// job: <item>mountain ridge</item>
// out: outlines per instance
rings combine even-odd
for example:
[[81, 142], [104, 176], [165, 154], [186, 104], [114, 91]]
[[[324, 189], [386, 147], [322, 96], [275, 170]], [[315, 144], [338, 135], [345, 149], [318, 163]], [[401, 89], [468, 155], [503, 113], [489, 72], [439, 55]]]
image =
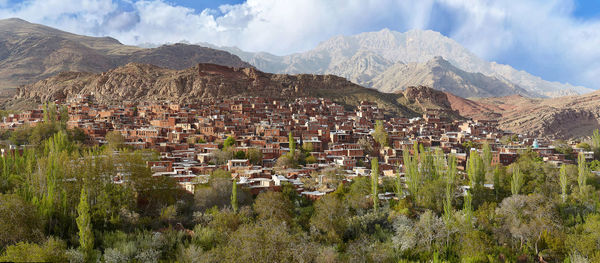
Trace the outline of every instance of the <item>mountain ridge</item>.
[[106, 37], [92, 37], [79, 35], [63, 31], [42, 25], [30, 23], [21, 19], [12, 18], [0, 20], [0, 88], [15, 88], [20, 85], [28, 84], [57, 74], [64, 71], [102, 72], [130, 62], [150, 63], [160, 66], [181, 69], [190, 67], [200, 62], [214, 63], [228, 66], [241, 67], [251, 67], [251, 65], [243, 61], [238, 57], [227, 52], [194, 45], [186, 45], [182, 44], [166, 45], [150, 49], [124, 45], [114, 38]]
[[288, 99], [296, 97], [324, 97], [345, 105], [357, 106], [362, 100], [376, 102], [381, 109], [394, 116], [418, 116], [422, 113], [400, 103], [403, 98], [403, 94], [384, 94], [372, 89], [365, 88], [337, 76], [304, 74], [293, 75], [264, 73], [254, 68], [241, 68], [202, 63], [184, 70], [174, 70], [146, 64], [130, 63], [102, 73], [72, 72], [64, 72], [32, 84], [20, 87], [16, 95], [3, 106], [14, 109], [32, 107], [46, 101], [63, 100], [80, 95], [93, 94], [100, 103], [111, 103], [124, 100], [131, 101], [146, 102], [169, 101], [181, 103], [198, 103], [205, 99], [246, 96], [259, 96], [282, 99]]
[[[424, 63], [438, 56], [442, 56], [457, 68], [470, 73], [481, 73], [486, 76], [496, 78], [502, 81], [509, 82], [526, 90], [532, 95], [539, 97], [553, 97], [591, 92], [591, 89], [573, 85], [547, 81], [521, 70], [514, 69], [510, 66], [483, 60], [455, 41], [437, 32], [429, 30], [412, 30], [402, 33], [386, 29], [374, 32], [366, 32], [355, 35], [347, 36], [340, 35], [321, 42], [313, 49], [305, 52], [282, 56], [278, 56], [263, 52], [256, 53], [246, 52], [234, 47], [219, 47], [205, 43], [200, 44], [228, 51], [262, 70], [277, 73], [295, 73], [336, 74], [361, 85], [368, 86], [370, 79], [359, 78], [364, 72], [352, 67], [340, 68], [335, 66], [345, 64], [350, 60], [378, 61], [373, 58], [379, 56], [388, 60], [369, 64], [367, 69], [387, 68], [397, 63]], [[365, 56], [355, 57], [358, 52], [364, 52]], [[371, 73], [366, 75], [375, 75], [382, 74], [382, 70], [375, 74]]]

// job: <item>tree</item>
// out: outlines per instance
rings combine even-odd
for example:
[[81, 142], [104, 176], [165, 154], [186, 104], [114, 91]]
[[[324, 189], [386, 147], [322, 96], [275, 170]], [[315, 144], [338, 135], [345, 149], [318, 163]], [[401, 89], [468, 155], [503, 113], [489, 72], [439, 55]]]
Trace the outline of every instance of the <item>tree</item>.
[[215, 164], [221, 165], [222, 164], [226, 164], [228, 160], [230, 160], [234, 158], [234, 155], [232, 151], [226, 150], [220, 150], [216, 149], [218, 150], [213, 151], [211, 161]]
[[231, 200], [231, 204], [233, 211], [237, 213], [238, 209], [237, 191], [237, 180], [234, 179], [232, 183], [232, 189]]
[[[216, 206], [216, 207], [221, 209], [232, 205], [231, 197], [233, 197], [232, 191], [233, 189], [231, 180], [232, 178], [230, 172], [219, 169], [211, 174], [208, 185], [200, 186], [196, 188], [195, 197], [195, 205], [197, 209], [202, 211]], [[242, 189], [236, 188], [236, 195], [238, 206], [250, 203], [251, 198], [250, 194]]]
[[306, 142], [302, 144], [302, 150], [305, 152], [309, 153], [314, 151], [314, 145], [310, 142]]
[[284, 196], [281, 192], [267, 191], [259, 194], [256, 199], [254, 205], [254, 210], [258, 215], [258, 220], [271, 220], [279, 222], [284, 222], [288, 225], [290, 225], [292, 221], [293, 217], [293, 205], [289, 199]]
[[235, 138], [231, 136], [229, 136], [224, 140], [223, 145], [223, 150], [227, 150], [231, 147], [235, 145]]
[[373, 203], [374, 211], [377, 212], [379, 207], [378, 189], [379, 179], [379, 167], [378, 158], [373, 158], [371, 162], [371, 194], [373, 201]]
[[343, 234], [346, 228], [349, 213], [347, 208], [338, 197], [331, 195], [326, 195], [315, 202], [315, 211], [310, 220], [310, 224], [314, 232], [323, 240], [329, 243], [334, 243], [342, 241]]
[[255, 148], [249, 148], [246, 155], [250, 162], [251, 163], [255, 165], [260, 165], [262, 164], [263, 156], [262, 152], [259, 149]]
[[469, 191], [468, 190], [464, 198], [463, 211], [465, 215], [465, 220], [467, 224], [468, 227], [472, 226], [472, 216], [473, 212], [472, 205], [472, 197]]
[[[315, 262], [317, 253], [316, 244], [310, 242], [306, 236], [301, 234], [292, 234], [282, 222], [259, 221], [254, 224], [243, 224], [236, 232], [232, 233], [232, 237], [222, 249], [218, 250], [211, 250], [210, 253], [218, 253], [213, 260], [198, 259], [199, 262], [300, 262]], [[297, 245], [302, 243], [302, 246]]]
[[576, 225], [573, 229], [573, 233], [568, 235], [567, 239], [565, 242], [569, 251], [577, 251], [587, 261], [578, 261], [581, 262], [600, 262], [600, 243], [598, 242], [600, 239], [600, 214], [595, 214], [589, 214], [585, 219], [584, 223]]
[[25, 201], [19, 196], [15, 194], [0, 194], [0, 248], [19, 242], [36, 242], [42, 240], [43, 236], [43, 227], [44, 223], [41, 217], [38, 215], [36, 207]]
[[513, 195], [517, 195], [520, 193], [522, 185], [523, 185], [523, 176], [518, 165], [513, 165], [512, 175], [511, 182], [511, 192]]
[[389, 146], [389, 137], [386, 131], [382, 120], [377, 120], [375, 124], [375, 128], [373, 134], [373, 138], [381, 147], [385, 147]]
[[67, 262], [68, 260], [66, 253], [66, 243], [59, 239], [50, 236], [43, 244], [39, 244], [26, 242], [20, 242], [14, 245], [8, 246], [0, 257], [0, 262]]
[[86, 261], [92, 261], [93, 252], [94, 246], [94, 240], [92, 231], [92, 227], [90, 215], [90, 206], [88, 200], [88, 195], [86, 187], [84, 186], [81, 191], [80, 200], [77, 210], [78, 215], [77, 220], [77, 224], [79, 231], [79, 238], [80, 248], [81, 252], [85, 254]]
[[585, 150], [586, 151], [592, 151], [592, 146], [589, 144], [585, 142], [581, 142], [579, 143], [574, 147]]
[[556, 226], [556, 211], [554, 210], [552, 202], [548, 202], [544, 197], [538, 194], [533, 194], [525, 196], [516, 194], [506, 198], [502, 201], [496, 211], [501, 226], [500, 233], [507, 233], [515, 240], [517, 240], [520, 248], [526, 245], [535, 251], [536, 256], [539, 252], [538, 245], [541, 240], [544, 233], [553, 231]]
[[600, 155], [600, 133], [599, 129], [595, 129], [592, 136], [592, 149], [597, 160]]
[[445, 194], [445, 198], [443, 202], [444, 208], [444, 212], [442, 218], [445, 224], [447, 232], [446, 233], [446, 246], [448, 246], [450, 239], [450, 230], [449, 226], [453, 217], [453, 209], [452, 202], [454, 198], [454, 183], [456, 175], [457, 169], [457, 164], [455, 155], [450, 155], [448, 162], [448, 167], [446, 171], [446, 177], [445, 175], [446, 183]]
[[560, 169], [560, 175], [559, 179], [561, 188], [561, 194], [562, 202], [565, 203], [568, 194], [567, 191], [568, 184], [567, 167], [566, 165], [562, 165]]
[[470, 185], [473, 188], [483, 187], [484, 182], [485, 178], [485, 169], [483, 160], [480, 156], [477, 150], [472, 149], [470, 152], [470, 156], [467, 162], [467, 174], [469, 179]]
[[483, 157], [482, 157], [485, 169], [486, 172], [491, 166], [492, 159], [492, 155], [491, 148], [488, 142], [487, 141], [483, 144], [482, 149], [483, 153]]
[[405, 178], [407, 178], [407, 182], [408, 190], [415, 200], [417, 199], [418, 189], [420, 184], [420, 180], [418, 168], [418, 159], [415, 157], [410, 155], [408, 149], [403, 149], [403, 163], [405, 175]]
[[122, 134], [118, 131], [110, 131], [106, 134], [105, 138], [107, 142], [107, 146], [111, 149], [118, 149], [123, 147], [124, 145], [125, 139]]
[[294, 158], [295, 157], [296, 143], [296, 142], [291, 131], [288, 133], [289, 151], [289, 156], [290, 158]]
[[578, 156], [578, 176], [577, 180], [579, 188], [580, 194], [582, 197], [585, 193], [585, 189], [587, 184], [587, 179], [589, 171], [587, 166], [586, 163], [584, 154], [581, 151]]

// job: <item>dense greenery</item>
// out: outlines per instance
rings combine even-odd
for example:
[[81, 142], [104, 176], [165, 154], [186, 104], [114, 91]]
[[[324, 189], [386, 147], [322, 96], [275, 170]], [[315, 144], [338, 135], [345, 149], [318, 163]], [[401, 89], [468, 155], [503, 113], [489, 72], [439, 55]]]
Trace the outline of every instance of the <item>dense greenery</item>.
[[[14, 142], [30, 145], [22, 153], [9, 151], [0, 161], [0, 261], [147, 262], [169, 261], [190, 262], [435, 262], [532, 262], [542, 258], [548, 262], [600, 262], [600, 214], [598, 210], [599, 181], [590, 171], [591, 165], [579, 156], [579, 165], [566, 165], [560, 168], [544, 163], [531, 151], [523, 152], [517, 162], [508, 167], [492, 166], [489, 146], [482, 145], [482, 154], [471, 150], [466, 171], [458, 171], [455, 156], [446, 156], [438, 149], [427, 149], [419, 145], [403, 152], [404, 169], [391, 178], [380, 177], [378, 158], [372, 158], [372, 177], [356, 177], [349, 183], [342, 183], [336, 170], [327, 171], [326, 177], [338, 187], [334, 192], [314, 201], [301, 197], [291, 185], [285, 184], [279, 192], [264, 192], [254, 197], [234, 182], [227, 171], [216, 170], [206, 185], [200, 185], [193, 196], [182, 190], [169, 178], [152, 177], [146, 161], [158, 159], [154, 152], [127, 150], [116, 133], [104, 147], [87, 146], [61, 123], [57, 113], [49, 115], [43, 124], [15, 131], [29, 136], [14, 135]], [[308, 146], [297, 150], [292, 136], [285, 164], [293, 166], [301, 164], [310, 150]], [[400, 198], [389, 200], [374, 198], [384, 192], [396, 192]], [[227, 152], [234, 147], [235, 140], [229, 139], [224, 145]], [[383, 145], [387, 139], [382, 135], [377, 144]], [[594, 150], [600, 144], [593, 141]]]

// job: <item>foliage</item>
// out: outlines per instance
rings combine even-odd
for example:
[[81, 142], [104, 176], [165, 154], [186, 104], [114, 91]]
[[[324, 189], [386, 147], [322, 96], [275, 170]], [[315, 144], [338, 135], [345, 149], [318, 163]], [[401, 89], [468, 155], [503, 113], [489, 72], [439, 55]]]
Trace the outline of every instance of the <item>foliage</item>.
[[371, 170], [371, 197], [373, 201], [373, 203], [374, 211], [377, 212], [379, 207], [378, 189], [379, 185], [379, 165], [378, 160], [377, 158], [373, 158], [371, 162], [372, 163]]
[[[44, 125], [26, 128], [3, 136], [18, 138], [24, 144], [36, 144], [22, 152], [11, 152], [0, 157], [0, 261], [22, 261], [83, 262], [89, 260], [104, 262], [435, 262], [504, 262], [533, 261], [542, 257], [547, 262], [600, 261], [600, 222], [598, 197], [600, 182], [589, 171], [595, 165], [579, 157], [577, 165], [556, 166], [543, 162], [534, 151], [523, 151], [516, 163], [508, 167], [490, 165], [491, 147], [485, 143], [470, 155], [466, 171], [458, 171], [456, 157], [439, 149], [427, 148], [415, 142], [412, 149], [402, 149], [403, 165], [394, 177], [380, 177], [378, 158], [372, 158], [372, 176], [344, 177], [343, 170], [332, 168], [314, 171], [312, 182], [321, 175], [323, 188], [336, 190], [314, 201], [302, 196], [292, 184], [283, 183], [277, 191], [264, 191], [254, 198], [246, 188], [237, 184], [228, 171], [218, 169], [211, 173], [208, 183], [197, 185], [194, 196], [183, 190], [170, 178], [153, 176], [147, 162], [159, 159], [152, 151], [135, 151], [120, 147], [90, 147], [63, 126], [60, 110], [53, 111], [49, 104]], [[280, 160], [294, 167], [308, 162], [310, 145], [305, 144]], [[250, 148], [243, 155], [254, 163], [260, 163], [260, 151]], [[237, 150], [232, 144], [216, 153], [232, 159]], [[397, 196], [389, 201], [376, 198], [379, 191], [395, 191]], [[482, 186], [486, 179], [493, 182], [493, 190]], [[462, 186], [471, 186], [464, 197], [461, 191]]]
[[107, 143], [107, 147], [111, 149], [119, 149], [124, 147], [125, 139], [123, 135], [120, 132], [116, 131], [110, 131], [106, 134], [105, 139]]
[[8, 246], [0, 257], [0, 262], [67, 262], [66, 247], [67, 247], [65, 242], [59, 239], [50, 236], [44, 243], [40, 244], [25, 242], [20, 242], [14, 245]]
[[385, 130], [385, 128], [382, 120], [377, 120], [375, 124], [375, 128], [373, 133], [372, 136], [375, 141], [382, 147], [390, 146], [389, 145], [389, 136]]
[[79, 237], [80, 249], [85, 256], [86, 261], [91, 261], [94, 244], [90, 214], [90, 206], [88, 200], [88, 193], [84, 184], [81, 191], [80, 201], [77, 210], [78, 216], [76, 220], [79, 231]]
[[223, 149], [224, 151], [228, 150], [235, 145], [236, 142], [234, 137], [230, 136], [229, 136], [224, 140], [223, 145]]

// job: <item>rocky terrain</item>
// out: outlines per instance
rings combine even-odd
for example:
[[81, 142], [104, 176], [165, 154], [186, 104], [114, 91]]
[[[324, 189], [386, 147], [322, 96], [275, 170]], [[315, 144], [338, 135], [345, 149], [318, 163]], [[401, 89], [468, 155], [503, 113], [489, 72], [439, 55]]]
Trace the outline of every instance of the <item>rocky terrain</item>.
[[[278, 73], [292, 73], [333, 74], [341, 76], [363, 86], [379, 88], [370, 84], [375, 84], [373, 79], [398, 63], [425, 63], [437, 56], [441, 56], [458, 69], [471, 73], [480, 73], [488, 77], [494, 78], [511, 86], [518, 86], [529, 92], [529, 96], [548, 97], [582, 94], [592, 90], [556, 82], [547, 81], [523, 71], [517, 70], [509, 66], [483, 60], [453, 40], [444, 36], [437, 32], [426, 30], [413, 30], [403, 33], [385, 29], [377, 32], [369, 32], [351, 36], [337, 36], [321, 43], [311, 51], [285, 56], [277, 56], [266, 53], [257, 53], [245, 52], [237, 48], [225, 47], [213, 47], [225, 50], [237, 55], [251, 64], [264, 71]], [[387, 81], [405, 82], [403, 75], [395, 75], [393, 79]], [[427, 85], [426, 82], [419, 83], [411, 82], [412, 85]], [[478, 85], [471, 88], [485, 89], [486, 86]], [[210, 46], [210, 44], [202, 43], [202, 45]], [[407, 72], [411, 75], [418, 74]]]
[[403, 90], [408, 86], [424, 85], [441, 91], [448, 92], [463, 97], [487, 97], [506, 96], [514, 94], [518, 94], [526, 96], [535, 96], [525, 90], [507, 81], [493, 77], [489, 77], [479, 73], [472, 73], [466, 72], [457, 68], [441, 57], [436, 57], [425, 63], [397, 63], [386, 70], [371, 80], [368, 85], [382, 92], [395, 92]]
[[498, 119], [502, 129], [535, 136], [555, 138], [569, 138], [587, 136], [595, 129], [600, 127], [600, 91], [582, 95], [551, 99], [529, 98], [519, 95], [503, 97], [478, 99], [465, 99], [448, 92], [443, 92], [423, 86], [410, 86], [402, 91], [394, 93], [381, 93], [376, 90], [362, 87], [338, 76], [302, 74], [296, 75], [263, 73], [255, 68], [236, 68], [210, 64], [199, 64], [194, 67], [182, 70], [168, 69], [146, 64], [130, 63], [103, 73], [65, 72], [19, 88], [17, 94], [5, 104], [5, 108], [16, 109], [35, 107], [40, 103], [71, 98], [78, 95], [93, 94], [98, 101], [108, 104], [125, 101], [169, 101], [183, 103], [198, 103], [207, 99], [249, 96], [259, 96], [283, 99], [302, 97], [324, 97], [348, 106], [356, 106], [363, 100], [375, 102], [390, 116], [416, 117], [428, 110], [433, 110], [442, 116], [454, 119], [460, 119], [464, 117], [478, 119]]
[[597, 91], [583, 95], [544, 99], [536, 98], [527, 98], [519, 95], [471, 100], [458, 97], [447, 93], [452, 109], [458, 111], [461, 116], [477, 119], [497, 119], [502, 129], [532, 136], [559, 139], [579, 138], [590, 136], [594, 130], [600, 128], [600, 92]]
[[284, 99], [300, 97], [324, 97], [345, 105], [357, 105], [363, 100], [375, 102], [390, 115], [414, 117], [421, 113], [421, 107], [413, 105], [406, 106], [402, 101], [407, 101], [402, 94], [384, 94], [377, 91], [359, 86], [343, 78], [332, 75], [313, 75], [307, 74], [293, 75], [264, 73], [254, 68], [234, 68], [211, 64], [200, 64], [194, 67], [182, 70], [173, 70], [145, 64], [131, 63], [103, 73], [64, 72], [33, 84], [20, 87], [16, 95], [4, 105], [8, 108], [26, 108], [43, 102], [66, 99], [85, 94], [93, 94], [98, 101], [106, 104], [125, 101], [168, 101], [184, 103], [197, 103], [205, 99], [248, 96], [260, 96]]
[[41, 25], [29, 23], [19, 19], [0, 20], [0, 89], [15, 88], [20, 85], [27, 84], [67, 71], [87, 72], [98, 73], [132, 62], [147, 63], [174, 69], [183, 69], [191, 67], [199, 63], [210, 63], [236, 67], [252, 67], [247, 63], [242, 61], [236, 56], [224, 51], [193, 45], [175, 44], [148, 49], [123, 45], [115, 39], [108, 37], [99, 38], [76, 35]]

